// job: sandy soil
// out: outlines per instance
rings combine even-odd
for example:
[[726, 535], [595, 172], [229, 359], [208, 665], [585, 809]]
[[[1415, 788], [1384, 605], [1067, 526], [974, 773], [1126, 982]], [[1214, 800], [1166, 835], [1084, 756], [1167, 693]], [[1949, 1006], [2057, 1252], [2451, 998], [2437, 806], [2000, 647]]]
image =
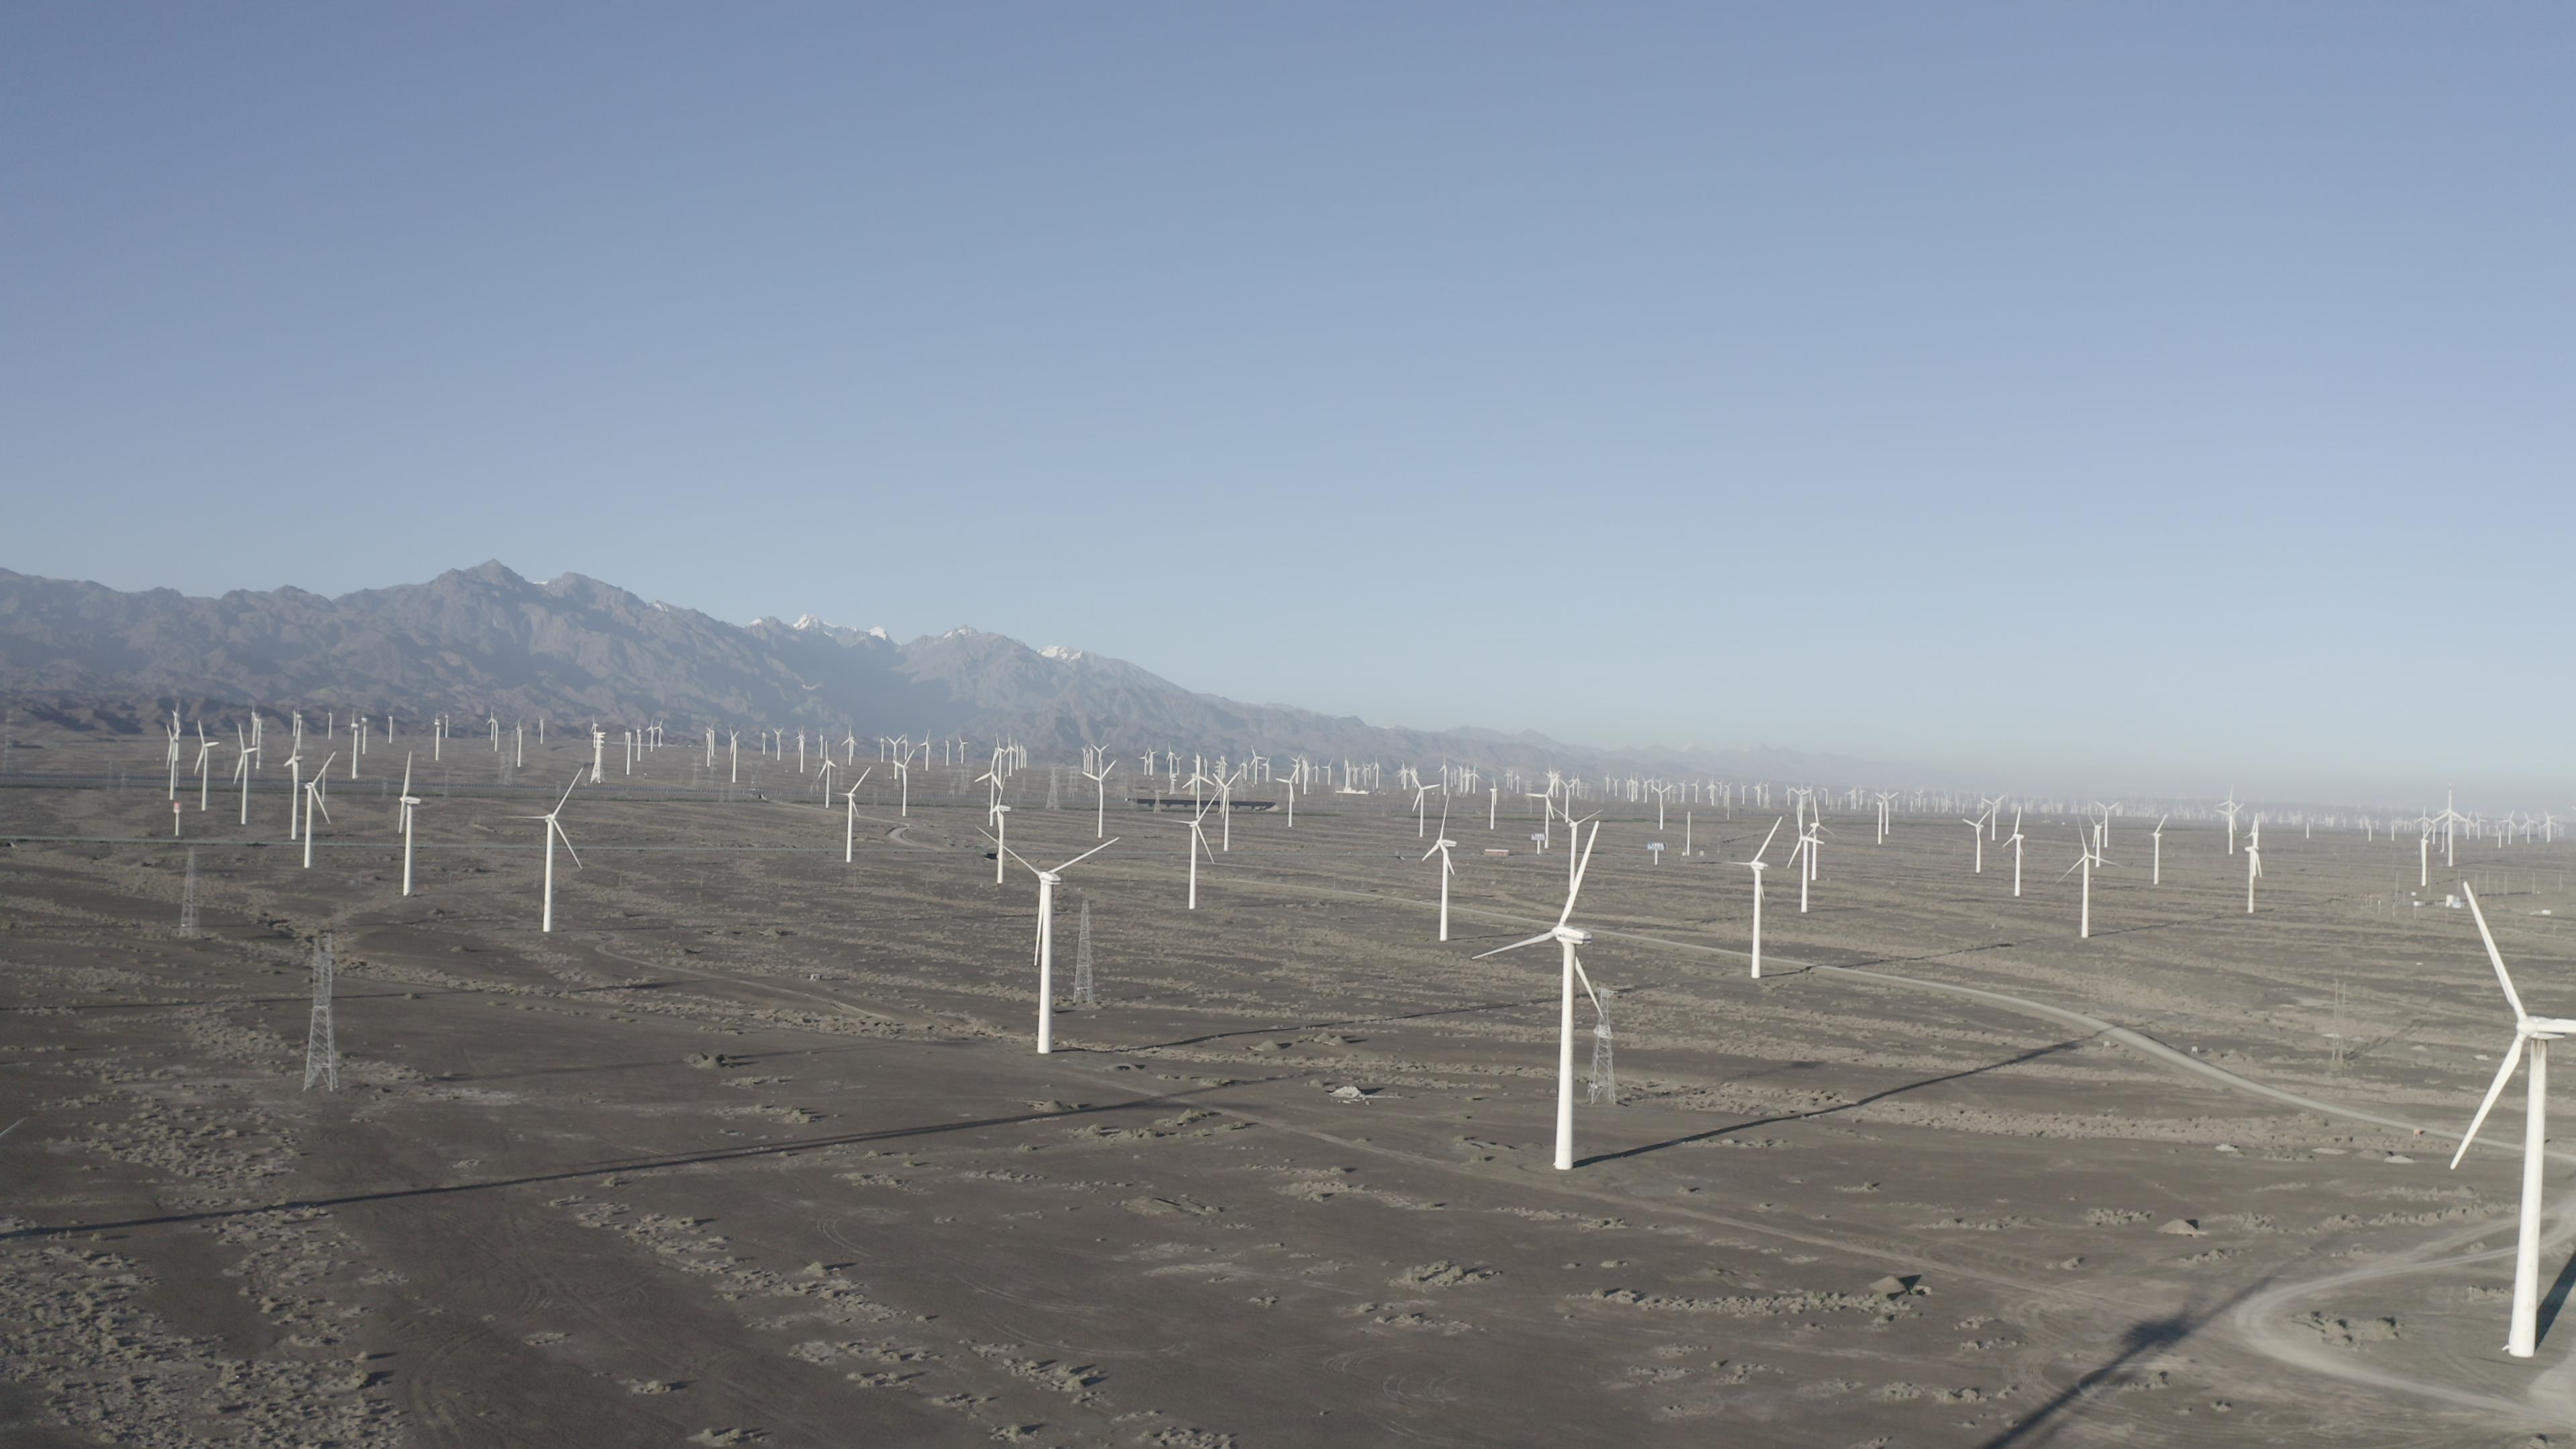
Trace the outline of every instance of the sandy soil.
[[[421, 771], [419, 894], [402, 899], [387, 752], [338, 781], [313, 870], [286, 844], [284, 771], [261, 774], [245, 829], [224, 786], [172, 842], [159, 743], [38, 736], [0, 797], [0, 1119], [28, 1119], [0, 1143], [0, 1443], [256, 1445], [1043, 1444], [2522, 1445], [2566, 1440], [2576, 1408], [2565, 1332], [2525, 1364], [2502, 1355], [2518, 1120], [2445, 1171], [2508, 1021], [2465, 912], [2411, 907], [2415, 845], [2268, 827], [2259, 910], [2219, 832], [2169, 827], [2156, 888], [2143, 823], [2116, 826], [2089, 942], [2075, 939], [2074, 826], [2034, 818], [2022, 899], [2001, 848], [1973, 875], [1964, 826], [1908, 819], [1879, 847], [1865, 817], [1836, 818], [1809, 912], [1778, 869], [1765, 908], [1767, 979], [1747, 979], [1748, 849], [1770, 818], [1680, 824], [1614, 811], [1583, 894], [1587, 968], [1613, 998], [1620, 1104], [1578, 1107], [1576, 1171], [1550, 1169], [1556, 1035], [1553, 951], [1471, 960], [1555, 917], [1566, 859], [1528, 853], [1528, 815], [1456, 821], [1455, 940], [1433, 940], [1435, 880], [1405, 798], [1300, 800], [1295, 821], [1245, 813], [1186, 913], [1180, 820], [1112, 809], [1116, 846], [1070, 873], [1056, 920], [1058, 998], [1070, 997], [1078, 910], [1091, 906], [1100, 1004], [1057, 1011], [1057, 1053], [1034, 1054], [1033, 881], [1019, 867], [998, 888], [958, 773], [916, 775], [908, 822], [871, 779], [848, 866], [841, 818], [777, 761], [728, 788], [679, 747], [575, 795], [564, 816], [585, 868], [559, 860], [558, 931], [539, 935], [536, 812], [574, 768], [560, 740], [513, 773], [469, 740]], [[2564, 884], [2576, 847], [2467, 848], [2434, 897], [2471, 869], [2534, 1009], [2576, 1009]], [[1087, 786], [1049, 812], [1043, 765], [1015, 792], [1011, 844], [1050, 864], [1093, 843]], [[342, 1090], [301, 1090], [312, 938], [336, 942]], [[2556, 1215], [2544, 1274], [2563, 1298], [2573, 1215]], [[177, 932], [188, 852], [196, 852], [202, 934]]]

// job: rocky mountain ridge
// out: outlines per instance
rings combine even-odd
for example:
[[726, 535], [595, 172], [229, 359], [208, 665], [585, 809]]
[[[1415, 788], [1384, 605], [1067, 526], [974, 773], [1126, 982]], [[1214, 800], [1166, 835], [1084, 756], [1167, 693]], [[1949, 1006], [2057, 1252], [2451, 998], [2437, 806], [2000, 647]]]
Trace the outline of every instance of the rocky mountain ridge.
[[736, 625], [576, 574], [534, 583], [495, 561], [416, 584], [358, 591], [333, 600], [293, 587], [199, 599], [165, 589], [133, 592], [0, 570], [0, 692], [13, 707], [79, 727], [134, 728], [176, 703], [192, 714], [258, 705], [481, 717], [658, 721], [676, 729], [808, 726], [869, 736], [944, 734], [1019, 741], [1041, 757], [1073, 758], [1086, 743], [1138, 754], [1148, 747], [1414, 762], [1449, 759], [1489, 766], [1864, 778], [1883, 767], [1780, 752], [1615, 750], [1570, 745], [1531, 733], [1409, 729], [1193, 692], [1133, 664], [1069, 646], [1035, 649], [1002, 635], [964, 627], [898, 644], [885, 631], [830, 624], [814, 615]]

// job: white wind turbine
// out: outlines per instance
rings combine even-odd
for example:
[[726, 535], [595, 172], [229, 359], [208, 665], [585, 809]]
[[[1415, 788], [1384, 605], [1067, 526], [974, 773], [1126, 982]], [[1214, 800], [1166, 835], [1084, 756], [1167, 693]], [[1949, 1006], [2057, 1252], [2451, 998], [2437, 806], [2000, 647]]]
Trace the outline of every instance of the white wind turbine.
[[1248, 766], [1236, 770], [1229, 775], [1221, 772], [1216, 781], [1220, 794], [1217, 804], [1220, 819], [1220, 850], [1230, 853], [1231, 788], [1234, 783], [1244, 778], [1248, 771]]
[[2102, 859], [2097, 849], [2087, 843], [2084, 832], [2079, 828], [2079, 858], [2077, 863], [2061, 874], [2061, 878], [2080, 869], [2082, 873], [2082, 901], [2079, 922], [2079, 938], [2090, 938], [2090, 880], [2092, 871], [2097, 865], [2107, 867], [2108, 863]]
[[1039, 978], [1038, 989], [1037, 1052], [1045, 1055], [1052, 1052], [1052, 920], [1054, 887], [1061, 883], [1062, 872], [1117, 842], [1113, 839], [1103, 842], [1050, 870], [1039, 868], [1014, 852], [1004, 851], [997, 838], [997, 850], [1018, 861], [1034, 873], [1038, 884], [1037, 926], [1035, 952]]
[[401, 894], [406, 897], [413, 895], [414, 867], [414, 820], [416, 807], [424, 802], [411, 794], [412, 765], [413, 761], [412, 752], [407, 752], [402, 792], [398, 799], [404, 846], [402, 886]]
[[1201, 825], [1207, 809], [1201, 805], [1188, 823], [1189, 845], [1187, 850], [1188, 868], [1188, 884], [1187, 909], [1194, 911], [1196, 907], [1198, 880], [1198, 861], [1200, 854], [1205, 853], [1210, 864], [1215, 864], [1215, 852], [1209, 847]]
[[1751, 977], [1758, 980], [1761, 976], [1761, 921], [1764, 892], [1763, 872], [1769, 868], [1762, 859], [1783, 820], [1775, 819], [1774, 825], [1766, 835], [1762, 845], [1751, 859], [1743, 863], [1753, 872], [1753, 904], [1751, 950]]
[[988, 817], [993, 826], [993, 834], [997, 844], [996, 858], [996, 885], [1005, 881], [1006, 831], [1006, 817], [1010, 807], [1002, 802], [1000, 796], [1002, 782], [997, 765], [995, 770], [978, 777], [977, 782], [991, 782], [992, 789], [988, 807]]
[[1083, 770], [1083, 776], [1094, 781], [1096, 788], [1096, 839], [1105, 839], [1105, 797], [1106, 779], [1116, 767], [1115, 762], [1109, 759], [1104, 748], [1099, 753], [1099, 767], [1096, 773], [1088, 769]]
[[325, 759], [315, 772], [314, 776], [303, 784], [304, 811], [303, 816], [303, 848], [302, 868], [309, 869], [313, 863], [313, 849], [316, 830], [313, 817], [317, 809], [325, 821], [329, 820], [324, 791], [329, 765], [336, 756], [336, 750]]
[[302, 786], [300, 748], [300, 743], [290, 754], [285, 763], [290, 771], [290, 843], [298, 838], [300, 803], [302, 799]]
[[194, 771], [199, 774], [201, 784], [200, 813], [204, 813], [208, 806], [210, 787], [210, 757], [217, 744], [204, 737], [200, 725], [199, 750]]
[[2260, 816], [2253, 821], [2246, 852], [2248, 872], [2246, 913], [2253, 914], [2255, 909], [2255, 884], [2262, 874], [2260, 847]]
[[1971, 831], [1974, 850], [1972, 872], [1982, 874], [1982, 851], [1987, 823], [1983, 818], [1971, 819], [1963, 817], [1963, 822]]
[[560, 824], [559, 815], [580, 782], [580, 774], [578, 770], [554, 810], [542, 815], [509, 817], [511, 818], [543, 821], [545, 828], [545, 858], [541, 931], [551, 932], [553, 928], [554, 866], [554, 844], [559, 837], [577, 869], [581, 867], [577, 852]]
[[1802, 914], [1808, 912], [1810, 883], [1818, 877], [1817, 857], [1820, 844], [1821, 821], [1815, 817], [1799, 822], [1797, 840], [1788, 862], [1796, 871], [1800, 886], [1799, 910]]
[[864, 769], [852, 782], [845, 793], [846, 820], [845, 825], [845, 864], [854, 863], [855, 829], [855, 793], [872, 771], [872, 766]]
[[2227, 797], [2216, 809], [2226, 817], [2228, 830], [2227, 853], [2231, 855], [2236, 854], [2237, 836], [2237, 817], [2243, 806], [2234, 799], [2232, 784]]
[[1459, 843], [1445, 836], [1446, 812], [1444, 808], [1443, 827], [1440, 835], [1421, 859], [1427, 862], [1435, 853], [1441, 857], [1439, 918], [1438, 941], [1449, 941], [1449, 907], [1450, 879], [1456, 872], [1449, 852]]
[[2536, 1345], [2539, 1235], [2542, 1217], [2546, 1143], [2547, 1043], [2576, 1033], [2576, 1019], [2532, 1017], [2523, 1007], [2472, 888], [2464, 880], [2461, 887], [2476, 921], [2483, 944], [2515, 1019], [2515, 1036], [2450, 1165], [2456, 1169], [2528, 1048], [2530, 1063], [2527, 1088], [2526, 1127], [2514, 1277], [2507, 1354], [2522, 1358], [2533, 1357]]
[[2151, 885], [2160, 885], [2161, 869], [2161, 832], [2170, 817], [2168, 813], [2160, 817], [2158, 824], [2151, 833], [2153, 848], [2151, 872]]
[[1600, 1014], [1600, 1001], [1577, 957], [1577, 947], [1592, 941], [1591, 933], [1568, 925], [1599, 827], [1597, 823], [1585, 841], [1559, 921], [1546, 932], [1476, 956], [1480, 960], [1541, 942], [1556, 941], [1562, 948], [1562, 980], [1560, 998], [1560, 1057], [1554, 1167], [1560, 1171], [1573, 1168], [1573, 1130], [1576, 989], [1578, 981]]
[[256, 744], [247, 744], [241, 747], [235, 773], [239, 786], [239, 823], [247, 826], [247, 801], [251, 772], [255, 767], [260, 751], [260, 746]]
[[2017, 805], [2015, 829], [2005, 840], [2013, 847], [2014, 859], [2014, 897], [2019, 898], [2023, 893], [2023, 861], [2025, 838], [2021, 826], [2021, 810]]

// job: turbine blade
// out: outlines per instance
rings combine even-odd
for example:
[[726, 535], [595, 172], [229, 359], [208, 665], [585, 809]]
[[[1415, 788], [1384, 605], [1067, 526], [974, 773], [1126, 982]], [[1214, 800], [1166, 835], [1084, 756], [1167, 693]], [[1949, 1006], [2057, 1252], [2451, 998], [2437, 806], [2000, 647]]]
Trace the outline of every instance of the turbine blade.
[[2518, 1063], [2527, 1039], [2517, 1030], [2512, 1050], [2506, 1053], [2488, 1092], [2480, 1105], [2460, 1143], [2451, 1164], [2452, 1168], [2456, 1169], [2509, 1080]]
[[580, 774], [577, 769], [572, 779], [563, 795], [559, 800], [556, 810], [558, 814], [564, 804], [568, 802], [569, 796], [579, 784]]
[[1763, 843], [1753, 858], [1754, 861], [1760, 861], [1775, 837], [1778, 829], [1786, 817], [1775, 818], [1775, 824], [1766, 835]]
[[1600, 826], [1596, 821], [1586, 839], [1584, 848], [1571, 883], [1567, 900], [1557, 925], [1561, 928], [1569, 920], [1581, 887], [1597, 837]]
[[1112, 838], [1059, 865], [1055, 870], [1059, 873], [1117, 843], [1117, 838]]
[[2503, 990], [2518, 1019], [2526, 1018], [2527, 1014], [2510, 980], [2508, 973], [2473, 890], [2467, 882], [2463, 880], [2462, 891], [2470, 906], [2482, 940]]
[[1480, 960], [1535, 944], [1553, 939], [1553, 930], [1478, 955], [1470, 959]]
[[1604, 1014], [1601, 1001], [1577, 955], [1574, 959], [1574, 969], [1578, 980], [1594, 1004], [1597, 1018]]

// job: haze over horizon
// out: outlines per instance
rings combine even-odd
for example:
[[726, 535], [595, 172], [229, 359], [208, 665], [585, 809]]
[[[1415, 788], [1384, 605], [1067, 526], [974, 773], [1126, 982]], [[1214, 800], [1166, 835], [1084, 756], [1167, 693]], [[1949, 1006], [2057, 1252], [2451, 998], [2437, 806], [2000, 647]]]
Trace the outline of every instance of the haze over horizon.
[[368, 589], [498, 557], [532, 579], [571, 571], [733, 621], [809, 613], [905, 638], [962, 624], [1123, 658], [1195, 690], [1428, 728], [1534, 729], [1571, 742], [1785, 748], [2104, 788], [2421, 805], [2451, 780], [2503, 807], [2576, 802], [2563, 742], [2575, 695], [2556, 623], [2568, 544], [2575, 216], [2561, 68], [2576, 18], [2561, 7], [2085, 10], [1377, 9], [879, 12], [461, 6], [434, 11], [25, 9], [0, 18], [0, 445], [9, 568], [133, 589]]

